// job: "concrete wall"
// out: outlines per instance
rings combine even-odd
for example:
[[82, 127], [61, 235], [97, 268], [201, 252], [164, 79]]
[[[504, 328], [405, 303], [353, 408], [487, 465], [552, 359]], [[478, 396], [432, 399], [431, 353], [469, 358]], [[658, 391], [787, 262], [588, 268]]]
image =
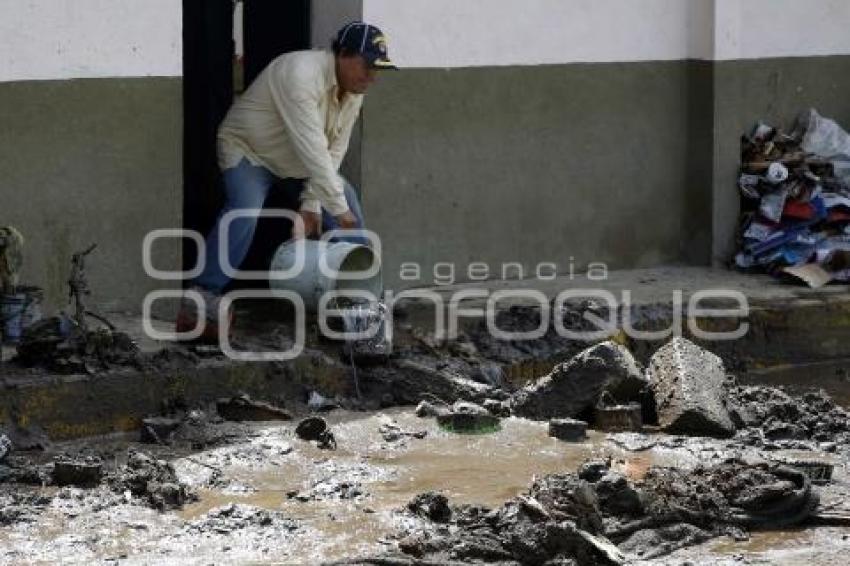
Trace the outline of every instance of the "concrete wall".
[[435, 262], [455, 262], [458, 280], [464, 280], [469, 262], [486, 262], [497, 278], [504, 262], [519, 262], [529, 267], [547, 261], [568, 272], [567, 265], [606, 262], [613, 269], [669, 263], [706, 264], [728, 260], [738, 209], [736, 182], [739, 136], [760, 118], [785, 124], [809, 105], [841, 120], [850, 110], [846, 68], [850, 51], [850, 2], [821, 0], [801, 4], [788, 0], [530, 0], [521, 6], [507, 0], [363, 0], [363, 19], [381, 26], [388, 36], [391, 56], [404, 70], [383, 75], [364, 105], [361, 165], [365, 205], [371, 226], [384, 235], [388, 286], [407, 287], [417, 282], [401, 281], [399, 268], [408, 261], [422, 265], [422, 284], [432, 284]]
[[[704, 264], [728, 258], [738, 203], [734, 184], [739, 135], [760, 118], [784, 124], [809, 105], [850, 125], [850, 33], [850, 3], [839, 0], [541, 0], [467, 0], [313, 0], [313, 45], [326, 46], [340, 24], [360, 18], [380, 25], [388, 35], [391, 55], [404, 70], [383, 75], [369, 97], [343, 171], [362, 188], [369, 224], [383, 236], [389, 287], [432, 284], [435, 263], [454, 262], [457, 280], [464, 280], [470, 263], [486, 261], [497, 278], [504, 263], [520, 262], [529, 270], [541, 262], [554, 263], [562, 273], [597, 260], [613, 268], [676, 263]], [[136, 309], [145, 291], [162, 286], [142, 275], [140, 241], [149, 229], [181, 225], [181, 136], [182, 13], [178, 0], [0, 0], [0, 124], [1, 223], [19, 226], [28, 238], [25, 280], [45, 287], [53, 304], [63, 302], [69, 254], [95, 240], [101, 247], [92, 259], [91, 282], [99, 301]], [[155, 261], [160, 268], [179, 266], [179, 244], [158, 246]], [[419, 281], [401, 281], [400, 266], [416, 261], [423, 268]]]
[[[0, 0], [0, 125], [0, 225], [14, 224], [26, 237], [24, 281], [45, 288], [50, 307], [63, 306], [67, 300], [66, 284], [72, 253], [95, 242], [100, 246], [88, 262], [92, 301], [106, 307], [139, 310], [143, 294], [164, 284], [146, 279], [142, 266], [141, 249], [143, 236], [153, 228], [182, 226], [182, 4], [175, 0]], [[159, 269], [180, 269], [179, 241], [168, 241], [156, 246], [154, 260]]]
[[423, 284], [431, 283], [435, 263], [456, 262], [459, 280], [463, 280], [469, 263], [486, 262], [497, 275], [503, 262], [519, 262], [531, 271], [539, 262], [553, 262], [565, 273], [570, 263], [605, 262], [617, 267], [648, 266], [680, 262], [686, 250], [685, 229], [707, 241], [711, 223], [705, 211], [691, 216], [694, 201], [705, 201], [709, 185], [686, 187], [688, 147], [688, 63], [674, 62], [592, 65], [558, 65], [486, 68], [408, 70], [383, 77], [364, 110], [363, 171], [364, 202], [371, 225], [384, 236], [387, 283], [399, 274], [402, 263], [417, 262], [424, 268]]

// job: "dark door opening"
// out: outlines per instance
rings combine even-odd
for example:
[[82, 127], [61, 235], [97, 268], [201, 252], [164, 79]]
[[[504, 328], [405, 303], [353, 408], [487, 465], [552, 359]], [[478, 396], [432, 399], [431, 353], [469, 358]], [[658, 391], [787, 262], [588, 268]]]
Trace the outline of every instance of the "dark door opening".
[[[185, 228], [195, 230], [206, 236], [213, 225], [223, 202], [223, 191], [216, 153], [216, 131], [233, 101], [235, 83], [242, 83], [242, 74], [237, 67], [234, 34], [234, 13], [239, 3], [243, 3], [244, 71], [244, 84], [248, 85], [271, 60], [284, 52], [310, 48], [310, 0], [183, 0], [184, 75], [183, 79], [184, 141], [183, 158], [184, 188], [183, 222]], [[267, 261], [277, 244], [266, 242], [268, 233], [279, 234], [280, 229], [271, 229], [266, 225], [275, 222], [261, 220], [253, 246], [246, 264], [254, 265]], [[188, 269], [196, 263], [196, 250], [193, 243], [186, 241], [183, 248], [184, 268]], [[265, 267], [249, 267], [245, 269], [261, 269]], [[267, 206], [275, 205], [267, 201]]]

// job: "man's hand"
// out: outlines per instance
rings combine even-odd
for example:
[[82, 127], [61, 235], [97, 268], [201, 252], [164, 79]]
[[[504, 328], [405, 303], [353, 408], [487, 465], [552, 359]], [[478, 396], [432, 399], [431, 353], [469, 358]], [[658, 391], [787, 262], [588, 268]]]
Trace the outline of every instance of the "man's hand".
[[353, 229], [357, 228], [357, 220], [350, 210], [349, 210], [344, 213], [335, 217], [337, 221], [340, 229]]
[[299, 215], [302, 222], [294, 222], [292, 235], [293, 239], [298, 240], [306, 238], [311, 238], [320, 235], [321, 227], [321, 215], [307, 210], [300, 210]]

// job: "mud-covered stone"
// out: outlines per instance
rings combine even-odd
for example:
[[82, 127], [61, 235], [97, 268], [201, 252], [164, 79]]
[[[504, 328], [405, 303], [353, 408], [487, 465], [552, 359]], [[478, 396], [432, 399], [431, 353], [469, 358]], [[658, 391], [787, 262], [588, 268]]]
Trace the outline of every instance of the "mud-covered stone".
[[448, 499], [444, 495], [434, 492], [427, 492], [418, 495], [408, 503], [407, 508], [409, 511], [418, 516], [437, 523], [446, 523], [451, 519], [452, 513], [448, 503]]
[[327, 422], [322, 417], [312, 416], [313, 417], [308, 417], [299, 422], [295, 430], [295, 434], [299, 439], [307, 441], [315, 441], [319, 440], [324, 432], [328, 430]]
[[549, 436], [565, 441], [574, 442], [585, 440], [587, 437], [587, 423], [583, 421], [572, 419], [551, 419], [549, 422], [548, 432]]
[[616, 515], [637, 516], [641, 515], [643, 511], [643, 502], [639, 493], [624, 475], [609, 471], [593, 484], [601, 508]]
[[394, 397], [401, 402], [416, 403], [425, 398], [438, 398], [450, 403], [458, 399], [479, 400], [493, 396], [496, 390], [492, 386], [480, 383], [468, 378], [460, 368], [433, 366], [431, 362], [426, 360], [398, 359], [393, 362], [394, 367], [385, 368], [383, 372], [377, 370], [372, 372], [372, 379], [377, 382], [384, 380], [391, 386]]
[[650, 559], [668, 554], [678, 549], [698, 544], [706, 541], [713, 537], [712, 533], [706, 531], [696, 526], [686, 523], [678, 523], [655, 529], [645, 529], [637, 531], [626, 540], [618, 545], [622, 551], [632, 556], [643, 559]]
[[598, 481], [607, 474], [610, 469], [610, 463], [605, 460], [591, 460], [583, 463], [577, 471], [577, 476], [581, 479], [593, 483]]
[[55, 485], [64, 486], [92, 487], [98, 485], [102, 479], [103, 471], [103, 464], [101, 460], [95, 457], [75, 458], [61, 456], [54, 461], [52, 473], [52, 480]]
[[717, 356], [703, 349], [684, 338], [677, 337], [658, 350], [651, 358], [648, 369], [648, 375], [654, 396], [659, 425], [668, 433], [698, 436], [728, 437], [734, 434], [736, 428], [731, 419], [727, 405], [726, 374], [722, 360]]
[[384, 441], [388, 443], [393, 443], [401, 441], [408, 438], [421, 439], [427, 437], [427, 431], [423, 430], [417, 431], [412, 431], [404, 430], [395, 420], [388, 418], [383, 418], [378, 430]]
[[474, 415], [490, 415], [490, 412], [482, 406], [475, 403], [464, 401], [457, 401], [452, 407], [451, 413], [458, 413]]
[[639, 432], [643, 429], [642, 410], [642, 406], [638, 403], [629, 403], [627, 404], [599, 405], [595, 408], [594, 419], [594, 429], [606, 432]]
[[338, 447], [335, 437], [329, 428], [326, 421], [320, 417], [313, 416], [303, 419], [297, 426], [295, 432], [296, 436], [302, 440], [309, 441], [315, 441], [318, 448], [323, 449], [334, 450]]
[[647, 383], [636, 361], [625, 347], [609, 341], [591, 347], [583, 351], [567, 362], [559, 365], [548, 375], [541, 378], [520, 390], [513, 396], [512, 403], [513, 412], [519, 416], [541, 420], [553, 418], [575, 418], [593, 409], [603, 391], [608, 391], [617, 402], [628, 402], [638, 399], [641, 391]]
[[187, 530], [199, 532], [213, 532], [222, 534], [249, 529], [273, 529], [277, 531], [293, 531], [298, 529], [298, 523], [286, 517], [283, 513], [241, 504], [230, 503], [223, 506], [212, 509], [202, 517], [191, 522], [186, 526]]
[[110, 479], [110, 485], [115, 492], [122, 493], [128, 491], [134, 496], [144, 501], [152, 507], [161, 510], [173, 509], [182, 507], [185, 503], [196, 500], [197, 496], [187, 486], [180, 482], [172, 465], [168, 462], [156, 459], [146, 454], [139, 452], [131, 452], [126, 465], [120, 468]]

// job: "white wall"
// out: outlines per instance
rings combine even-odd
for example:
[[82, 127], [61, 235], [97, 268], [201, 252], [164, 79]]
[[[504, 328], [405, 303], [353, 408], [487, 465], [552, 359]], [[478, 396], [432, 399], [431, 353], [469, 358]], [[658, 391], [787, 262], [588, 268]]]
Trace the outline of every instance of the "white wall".
[[543, 64], [549, 63], [680, 59], [686, 57], [690, 46], [686, 26], [689, 10], [689, 0], [461, 0], [364, 0], [364, 19], [381, 27], [387, 36], [391, 58], [403, 67], [448, 67]]
[[714, 0], [716, 7], [716, 25], [719, 31], [716, 38], [715, 57], [719, 60], [850, 54], [850, 0]]
[[402, 67], [447, 67], [552, 64], [560, 63], [702, 59], [736, 59], [770, 57], [850, 54], [850, 0], [522, 0], [363, 0], [363, 19], [381, 27], [388, 37], [391, 57]]
[[103, 77], [182, 76], [182, 2], [178, 0], [0, 0], [0, 81]]

